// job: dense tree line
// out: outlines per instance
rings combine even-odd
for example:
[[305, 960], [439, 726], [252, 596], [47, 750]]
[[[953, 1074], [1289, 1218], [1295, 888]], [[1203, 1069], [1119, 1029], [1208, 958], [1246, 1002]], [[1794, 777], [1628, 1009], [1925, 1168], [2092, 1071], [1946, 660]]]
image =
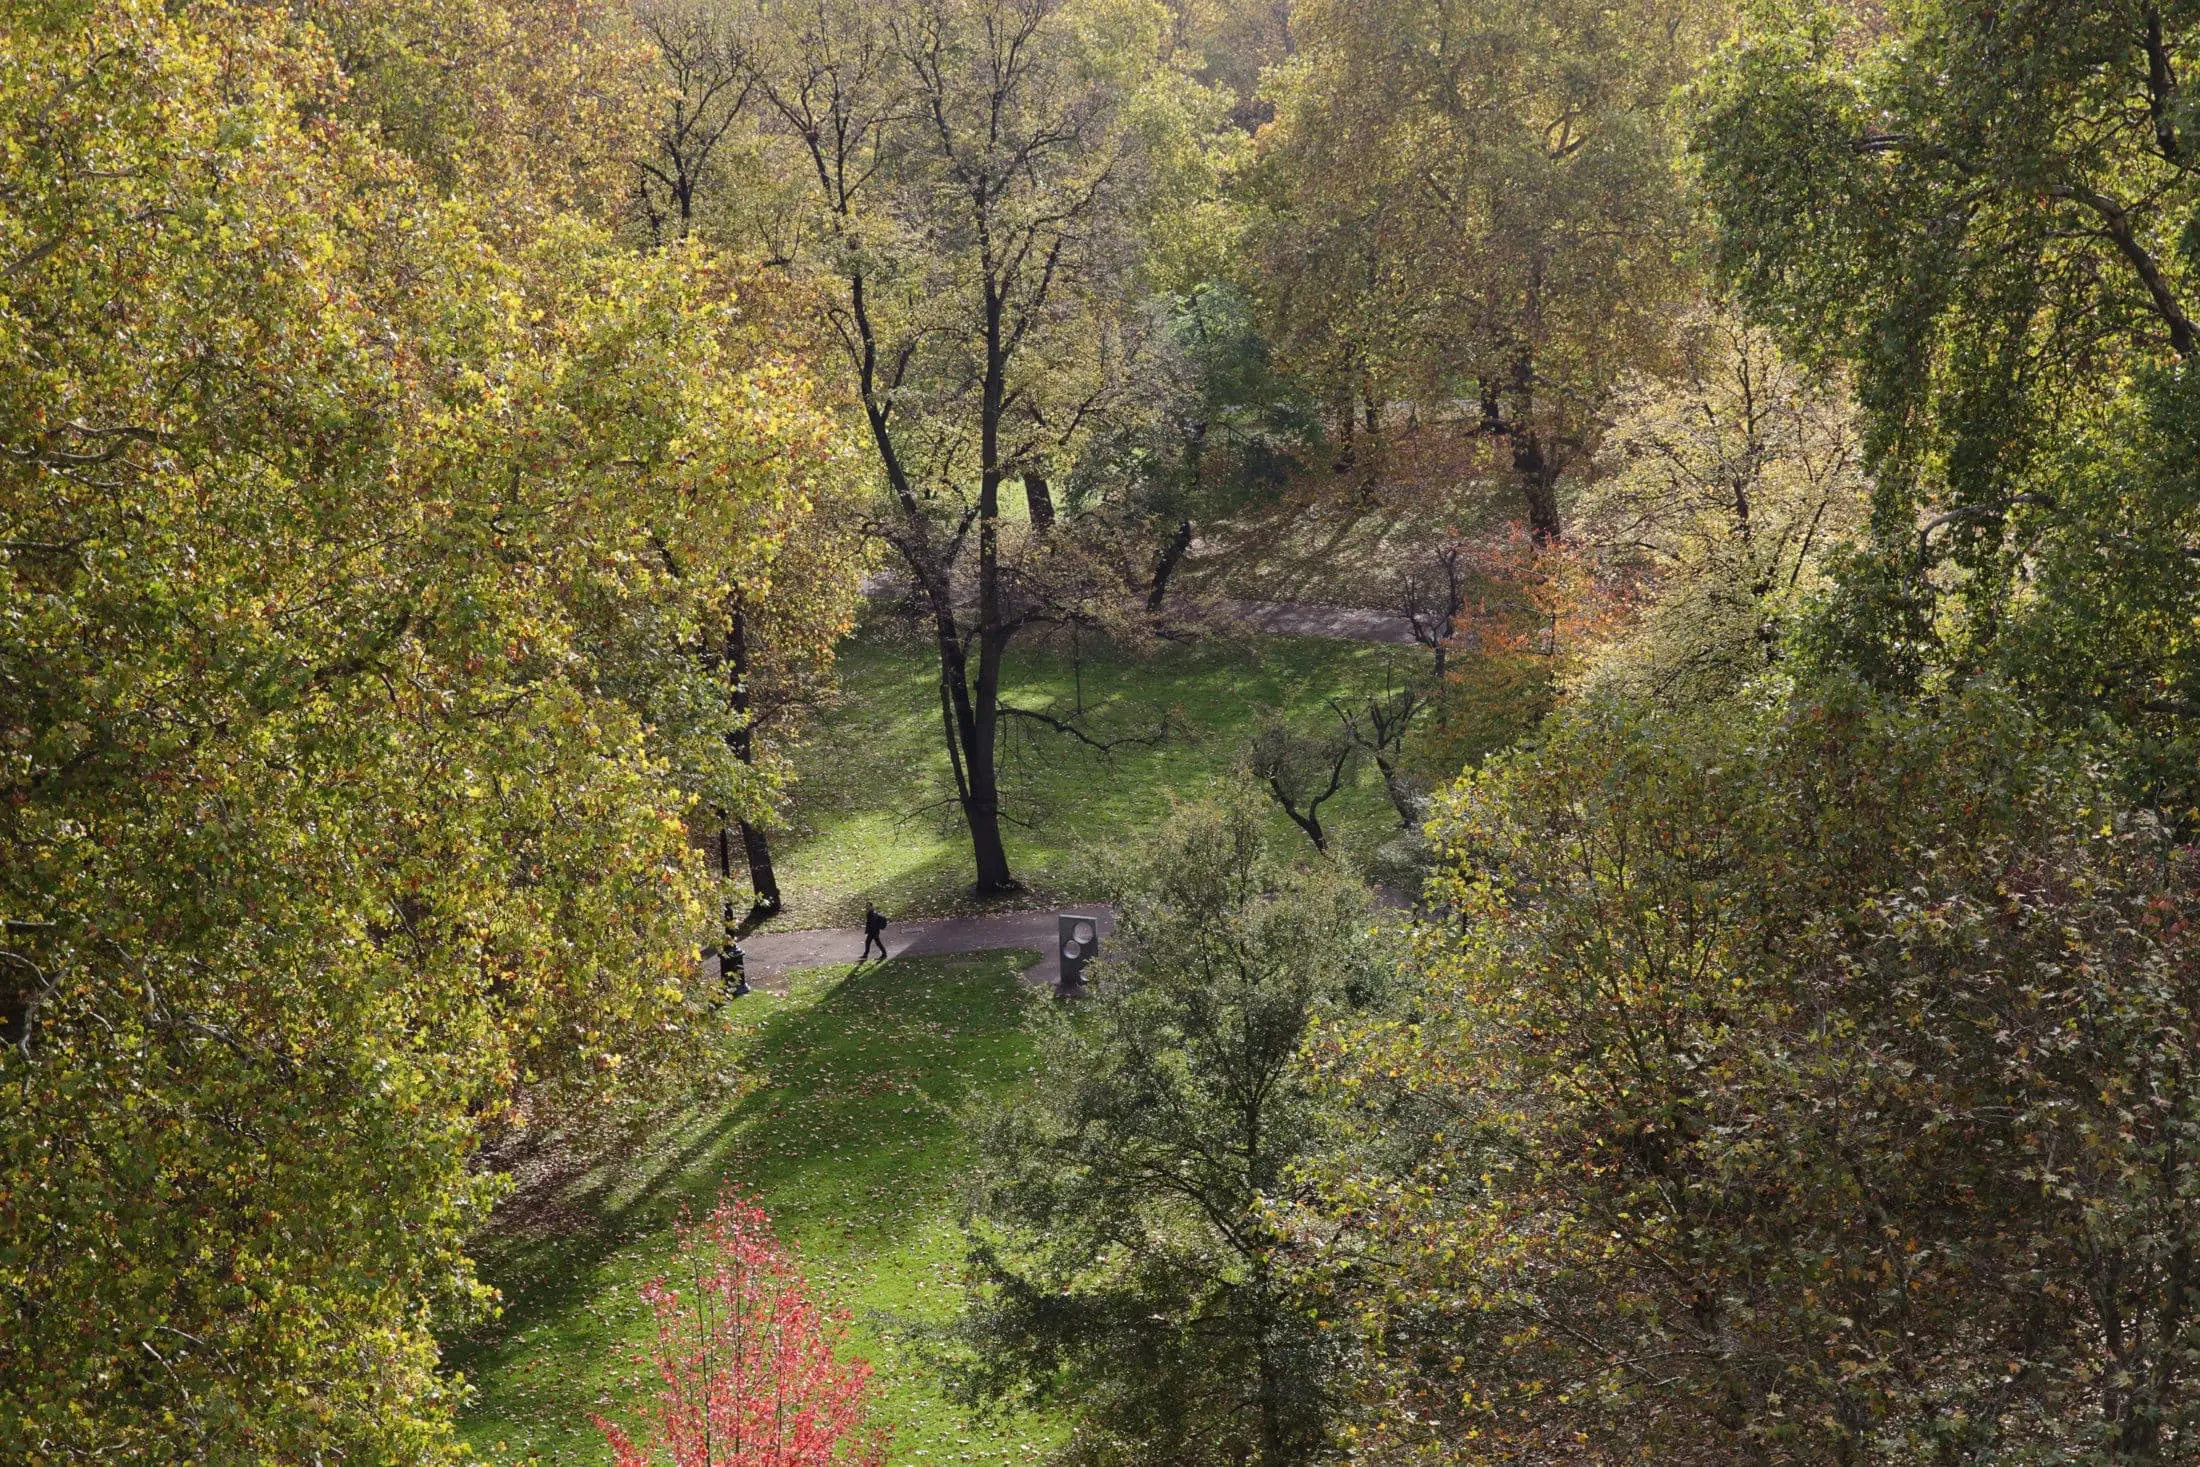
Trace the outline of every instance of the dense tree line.
[[[981, 1196], [973, 1336], [1028, 1373], [974, 1372], [993, 1391], [1070, 1390], [1086, 1456], [1228, 1462], [2163, 1462], [2192, 1460], [2200, 1416], [2193, 1303], [2196, 941], [2190, 679], [2200, 538], [2189, 398], [2190, 157], [2183, 78], [2200, 50], [2200, 17], [2150, 4], [1826, 6], [1735, 16], [1469, 4], [1296, 9], [1293, 57], [1267, 76], [1277, 121], [1252, 142], [1243, 269], [1264, 332], [1324, 418], [1331, 461], [1434, 423], [1505, 441], [1526, 524], [1516, 544], [1456, 543], [1409, 609], [1454, 633], [1445, 678], [1533, 710], [1436, 798], [1425, 913], [1369, 1009], [1309, 1001], [1274, 1094], [1293, 1097], [1289, 1152], [1247, 1207], [1199, 1181], [1251, 1113], [1210, 1083], [1192, 1104], [1178, 1088], [1220, 1071], [1200, 1030], [1152, 1015], [1153, 992], [1216, 1016], [1227, 966], [1134, 942], [1096, 1001], [1111, 1063], [1065, 1046], [1042, 1124], [997, 1134], [994, 1176], [1035, 1179]], [[1257, 1394], [1205, 1287], [1145, 1263], [1164, 1244], [1222, 1260], [1229, 1289], [1282, 1297], [1311, 1380], [1289, 1439], [1242, 1423], [1197, 1442], [1172, 1432]], [[1005, 1264], [1058, 1235], [1078, 1241], [1048, 1274]], [[1124, 1102], [1087, 1076], [1168, 1075]], [[1165, 1223], [1137, 1212], [1144, 1191], [1197, 1202]], [[1143, 1322], [1145, 1348], [1113, 1351], [1103, 1318]], [[1282, 916], [1298, 898], [1273, 879], [1252, 907]], [[1244, 1217], [1261, 1219], [1257, 1254], [1229, 1258]], [[1183, 1407], [1141, 1416], [1162, 1381]]]
[[4, 725], [0, 977], [0, 1455], [11, 1461], [427, 1461], [450, 1454], [449, 1395], [428, 1329], [483, 1302], [460, 1248], [498, 1188], [468, 1160], [497, 1126], [554, 1119], [674, 1080], [694, 1047], [696, 950], [716, 901], [687, 829], [699, 801], [762, 816], [769, 790], [727, 743], [743, 725], [713, 645], [730, 596], [785, 597], [827, 636], [846, 610], [793, 584], [813, 570], [785, 549], [840, 487], [841, 429], [784, 326], [784, 301], [705, 250], [635, 253], [612, 237], [625, 143], [604, 129], [653, 84], [610, 10], [472, 5], [330, 8], [317, 19], [266, 6], [15, 5], [0, 24], [5, 304], [0, 309], [0, 725]]

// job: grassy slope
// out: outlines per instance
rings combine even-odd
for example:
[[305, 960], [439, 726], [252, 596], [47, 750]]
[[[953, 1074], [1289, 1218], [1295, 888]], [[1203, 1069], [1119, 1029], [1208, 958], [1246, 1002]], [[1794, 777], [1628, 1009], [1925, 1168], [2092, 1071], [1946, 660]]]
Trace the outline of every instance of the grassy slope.
[[1015, 979], [1034, 954], [996, 953], [955, 959], [905, 960], [850, 976], [842, 969], [799, 975], [788, 997], [758, 993], [729, 1008], [720, 1039], [753, 1082], [738, 1098], [698, 1106], [666, 1128], [654, 1148], [528, 1199], [535, 1225], [494, 1232], [479, 1244], [485, 1276], [505, 1293], [504, 1317], [448, 1351], [480, 1392], [461, 1429], [490, 1461], [600, 1464], [608, 1460], [589, 1413], [631, 1420], [644, 1382], [631, 1357], [651, 1328], [637, 1288], [661, 1266], [682, 1210], [703, 1211], [727, 1178], [758, 1194], [824, 1298], [851, 1311], [854, 1348], [878, 1367], [898, 1463], [1035, 1461], [1054, 1440], [1047, 1421], [973, 1424], [942, 1398], [939, 1380], [917, 1362], [906, 1327], [946, 1320], [959, 1298], [955, 1179], [969, 1158], [956, 1115], [972, 1101], [1012, 1101], [1033, 1063], [1022, 1020], [1027, 1004], [1044, 1001]]
[[[1166, 714], [1172, 731], [1158, 747], [1124, 747], [1107, 757], [1057, 732], [1011, 721], [1002, 734], [1010, 864], [1038, 901], [1089, 898], [1103, 889], [1104, 847], [1156, 826], [1174, 799], [1197, 798], [1230, 770], [1261, 713], [1278, 708], [1334, 728], [1325, 699], [1381, 682], [1387, 665], [1420, 670], [1420, 649], [1372, 647], [1324, 639], [1289, 638], [1165, 647], [1141, 657], [1076, 648], [1060, 638], [1012, 645], [1003, 677], [1008, 702], [1063, 715], [1077, 707], [1079, 678], [1090, 728], [1113, 736], [1152, 731]], [[937, 675], [929, 646], [873, 630], [841, 649], [842, 699], [795, 758], [800, 775], [786, 832], [777, 840], [780, 882], [790, 904], [780, 926], [844, 925], [858, 920], [867, 896], [893, 916], [960, 910], [972, 875], [966, 835], [948, 798], [953, 787], [940, 725]], [[1398, 830], [1373, 769], [1362, 766], [1354, 783], [1322, 809], [1347, 855], [1363, 860]]]

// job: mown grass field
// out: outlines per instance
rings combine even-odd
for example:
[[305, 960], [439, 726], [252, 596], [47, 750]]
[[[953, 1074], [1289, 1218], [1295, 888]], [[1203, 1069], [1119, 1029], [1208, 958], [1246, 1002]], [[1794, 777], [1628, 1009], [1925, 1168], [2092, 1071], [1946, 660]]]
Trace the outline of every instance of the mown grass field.
[[527, 1226], [503, 1225], [476, 1243], [484, 1275], [505, 1297], [503, 1317], [446, 1350], [479, 1392], [460, 1423], [466, 1439], [491, 1463], [601, 1464], [610, 1460], [590, 1413], [632, 1421], [652, 1385], [648, 1370], [633, 1359], [652, 1331], [638, 1287], [662, 1268], [682, 1211], [704, 1212], [728, 1179], [760, 1198], [823, 1298], [852, 1314], [852, 1347], [876, 1366], [896, 1464], [1034, 1462], [1057, 1440], [1057, 1427], [1044, 1419], [974, 1422], [946, 1399], [939, 1374], [924, 1365], [920, 1331], [950, 1319], [960, 1299], [959, 1177], [970, 1159], [959, 1118], [968, 1105], [1015, 1104], [1034, 1062], [1024, 1023], [1030, 1005], [1051, 1001], [1016, 981], [1037, 955], [1013, 952], [899, 961], [853, 974], [838, 968], [799, 974], [784, 997], [759, 992], [726, 1007], [713, 1040], [745, 1077], [729, 1099], [696, 1105], [663, 1128], [652, 1145], [526, 1199]]
[[[1004, 730], [1002, 767], [1009, 857], [1033, 904], [1103, 896], [1112, 848], [1158, 826], [1174, 801], [1201, 798], [1231, 774], [1261, 716], [1278, 709], [1311, 727], [1336, 727], [1326, 701], [1422, 667], [1421, 650], [1287, 636], [1172, 645], [1134, 656], [1058, 635], [1012, 643], [1004, 674], [1005, 701], [1065, 717], [1082, 708], [1082, 725], [1104, 739], [1168, 730], [1159, 743], [1102, 753], [1058, 732], [1011, 719]], [[801, 928], [855, 923], [868, 897], [895, 918], [967, 910], [972, 871], [941, 728], [936, 664], [928, 643], [875, 628], [842, 646], [840, 698], [795, 754], [799, 776], [785, 830], [775, 841], [779, 879], [790, 909], [774, 925]], [[1374, 770], [1363, 765], [1348, 788], [1321, 810], [1345, 858], [1364, 863], [1399, 830]], [[1279, 812], [1278, 832], [1299, 839]]]

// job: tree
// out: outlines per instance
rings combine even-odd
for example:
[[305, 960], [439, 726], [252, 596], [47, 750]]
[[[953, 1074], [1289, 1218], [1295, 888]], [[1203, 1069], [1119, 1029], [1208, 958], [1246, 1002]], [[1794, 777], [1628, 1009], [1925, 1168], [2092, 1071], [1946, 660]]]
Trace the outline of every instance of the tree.
[[324, 35], [280, 7], [114, 3], [0, 10], [0, 133], [12, 161], [0, 215], [0, 803], [0, 1457], [12, 1461], [446, 1460], [456, 1454], [430, 1326], [485, 1306], [462, 1246], [500, 1186], [469, 1163], [482, 1138], [526, 1118], [546, 1123], [669, 1083], [696, 1048], [696, 957], [710, 886], [683, 829], [696, 790], [750, 797], [725, 748], [724, 691], [684, 656], [727, 583], [760, 584], [835, 442], [813, 384], [741, 303], [739, 273], [696, 251], [636, 258], [584, 218], [487, 228], [356, 115]]
[[[1087, 574], [1098, 562], [1049, 528], [1056, 514], [1049, 481], [1121, 392], [1148, 346], [1149, 324], [1130, 306], [1140, 220], [1169, 203], [1192, 114], [1190, 93], [1162, 64], [1158, 13], [1120, 0], [936, 0], [892, 11], [844, 0], [757, 6], [742, 40], [765, 146], [787, 187], [785, 215], [770, 226], [820, 295], [827, 334], [842, 355], [886, 497], [871, 527], [898, 553], [929, 616], [939, 665], [942, 721], [981, 892], [1015, 887], [1001, 835], [998, 745], [1002, 656], [1017, 630], [1040, 619], [1098, 619], [1112, 592]], [[1008, 529], [1002, 486], [1020, 481], [1029, 502], [1029, 533]]]
[[[777, 915], [784, 907], [770, 848], [770, 808], [782, 795], [793, 773], [781, 750], [799, 735], [799, 713], [816, 702], [829, 680], [835, 643], [852, 625], [863, 565], [859, 499], [852, 475], [822, 476], [802, 511], [803, 534], [789, 538], [766, 584], [732, 587], [695, 652], [696, 665], [721, 678], [733, 722], [725, 743], [765, 797], [743, 812], [722, 797], [709, 806], [715, 824], [704, 831], [724, 883], [722, 949], [741, 927], [730, 888], [735, 879], [734, 842], [739, 841], [751, 896], [747, 922]], [[759, 173], [749, 118], [757, 86], [738, 19], [714, 0], [653, 0], [635, 7], [636, 24], [655, 49], [663, 81], [647, 146], [635, 161], [632, 205], [653, 248], [707, 240], [715, 247], [751, 233], [759, 195], [768, 214], [772, 187]], [[807, 361], [828, 351], [810, 329], [807, 292], [782, 281], [759, 293], [781, 341]]]
[[1270, 1209], [1295, 1195], [1293, 1167], [1316, 1142], [1317, 1120], [1299, 1050], [1315, 1023], [1377, 999], [1382, 967], [1362, 888], [1331, 871], [1292, 870], [1268, 847], [1259, 806], [1243, 803], [1175, 814], [1133, 880], [1111, 955], [1092, 971], [1097, 997], [1049, 1029], [1033, 1104], [987, 1118], [972, 1243], [975, 1285], [965, 1325], [970, 1388], [991, 1400], [1059, 1392], [1080, 1420], [1069, 1451], [1077, 1461], [1280, 1464], [1310, 1460], [1324, 1445], [1333, 1361], [1325, 1338], [1281, 1284], [1284, 1242]]
[[723, 182], [730, 142], [738, 144], [739, 127], [753, 95], [754, 79], [747, 69], [738, 34], [720, 7], [688, 0], [657, 0], [636, 7], [637, 24], [656, 49], [666, 81], [648, 148], [638, 160], [633, 200], [653, 244], [688, 238], [697, 230], [697, 217]]
[[1152, 420], [1163, 423], [1170, 442], [1155, 447], [1150, 457], [1164, 466], [1152, 479], [1146, 507], [1157, 524], [1175, 526], [1155, 562], [1147, 609], [1160, 611], [1172, 576], [1192, 544], [1194, 520], [1205, 522], [1279, 489], [1321, 439], [1315, 415], [1284, 363], [1279, 363], [1260, 333], [1244, 292], [1228, 282], [1226, 263], [1210, 257], [1235, 248], [1235, 231], [1224, 231], [1224, 240], [1207, 239], [1177, 270], [1200, 277], [1174, 297], [1170, 334], [1184, 382]]
[[1403, 827], [1416, 828], [1426, 819], [1426, 793], [1416, 789], [1404, 766], [1404, 744], [1414, 722], [1430, 706], [1426, 689], [1410, 679], [1386, 679], [1384, 687], [1350, 701], [1331, 701], [1349, 742], [1373, 761]]
[[1438, 683], [1443, 682], [1462, 613], [1467, 607], [1468, 577], [1472, 570], [1465, 546], [1449, 542], [1433, 552], [1433, 573], [1421, 568], [1407, 574], [1401, 587], [1400, 610], [1416, 643], [1430, 649], [1433, 657], [1432, 675]]
[[641, 1289], [656, 1314], [657, 1336], [649, 1356], [664, 1383], [658, 1403], [652, 1449], [637, 1446], [622, 1429], [597, 1416], [618, 1467], [813, 1467], [883, 1467], [888, 1431], [872, 1422], [871, 1367], [845, 1354], [845, 1319], [827, 1314], [812, 1298], [796, 1264], [777, 1240], [763, 1209], [727, 1191], [702, 1223], [682, 1228], [673, 1273], [653, 1279]]
[[1869, 419], [1868, 460], [1875, 484], [1869, 548], [1846, 568], [1822, 638], [1830, 654], [1892, 687], [1922, 687], [1989, 667], [2031, 691], [2071, 727], [2112, 727], [2138, 796], [2177, 813], [2200, 807], [2191, 771], [2200, 767], [2200, 645], [2188, 633], [2200, 593], [2200, 492], [2192, 476], [2193, 259], [2183, 235], [2199, 196], [2182, 84], [2200, 37], [2188, 11], [2142, 3], [2007, 6], [1958, 0], [1881, 15], [1825, 8], [1770, 24], [1720, 63], [1699, 88], [1693, 141], [1716, 222], [1715, 258], [1745, 307], [1805, 361], [1847, 364]]
[[1688, 223], [1671, 167], [1678, 144], [1665, 101], [1707, 39], [1704, 18], [1689, 4], [1654, 3], [1616, 9], [1532, 0], [1408, 0], [1375, 4], [1321, 2], [1294, 12], [1295, 58], [1273, 74], [1277, 113], [1250, 181], [1260, 293], [1275, 342], [1327, 402], [1348, 452], [1355, 415], [1375, 433], [1385, 401], [1416, 402], [1436, 420], [1471, 402], [1459, 431], [1503, 440], [1536, 537], [1560, 534], [1559, 476], [1591, 449], [1606, 392], [1623, 371], [1662, 363], [1672, 307], [1690, 288], [1677, 251]]
[[[851, 505], [856, 488], [843, 477], [824, 482], [804, 509], [802, 533], [789, 539], [766, 584], [735, 588], [724, 606], [723, 663], [736, 725], [727, 738], [738, 760], [750, 770], [762, 772], [776, 794], [792, 774], [784, 750], [800, 736], [800, 715], [824, 697], [838, 639], [849, 630], [860, 591], [861, 543]], [[753, 900], [752, 917], [774, 916], [784, 908], [770, 852], [767, 815], [757, 811], [730, 815], [744, 853]], [[721, 875], [731, 877], [730, 855], [721, 851]], [[727, 808], [719, 807], [721, 840], [725, 840]]]
[[1629, 626], [1634, 599], [1627, 570], [1586, 541], [1540, 542], [1529, 529], [1515, 525], [1445, 546], [1445, 601], [1457, 596], [1460, 608], [1439, 622], [1422, 612], [1423, 637], [1450, 624], [1450, 644], [1472, 648], [1472, 657], [1447, 657], [1443, 676], [1429, 691], [1434, 727], [1423, 739], [1418, 764], [1441, 773], [1474, 763], [1525, 738], [1597, 668]]
[[1329, 833], [1320, 821], [1319, 808], [1339, 793], [1361, 750], [1349, 721], [1338, 731], [1309, 733], [1296, 728], [1279, 716], [1265, 719], [1246, 742], [1245, 768], [1322, 855], [1329, 852]]
[[2190, 1090], [2200, 975], [2193, 859], [2149, 817], [2119, 814], [2099, 771], [2002, 691], [1981, 684], [1925, 709], [1836, 681], [1773, 700], [1665, 712], [1603, 698], [1571, 704], [1540, 741], [1461, 783], [1438, 816], [1449, 921], [1403, 1014], [1324, 1048], [1335, 1098], [1359, 1111], [1313, 1215], [1337, 1322], [1365, 1342], [1360, 1449], [1369, 1460], [1768, 1462], [2148, 1462], [2170, 1459], [2200, 1413], [2191, 1364], [2190, 1259], [2198, 1236], [2186, 1174], [2200, 1155]]
[[608, 222], [627, 196], [633, 163], [643, 153], [653, 82], [648, 47], [619, 0], [560, 0], [552, 5], [509, 0], [381, 0], [373, 5], [337, 0], [301, 0], [294, 9], [325, 36], [348, 85], [331, 103], [415, 163], [424, 184], [442, 195], [474, 199], [482, 227], [519, 239], [563, 212]]
[[1776, 664], [1815, 597], [1827, 591], [1826, 568], [1864, 522], [1869, 496], [1855, 411], [1839, 379], [1813, 379], [1780, 352], [1769, 332], [1714, 311], [1693, 323], [1689, 373], [1677, 380], [1638, 379], [1619, 388], [1600, 452], [1599, 472], [1577, 506], [1578, 536], [1636, 582], [1636, 622], [1599, 655], [1587, 676], [1594, 681], [1624, 681], [1645, 696], [1682, 704], [1714, 702]]

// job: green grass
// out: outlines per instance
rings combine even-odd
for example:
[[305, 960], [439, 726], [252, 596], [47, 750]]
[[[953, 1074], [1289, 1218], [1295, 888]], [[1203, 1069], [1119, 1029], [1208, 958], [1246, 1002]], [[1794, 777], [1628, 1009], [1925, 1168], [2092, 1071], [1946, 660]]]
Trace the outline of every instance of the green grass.
[[[1002, 735], [1006, 838], [1012, 869], [1031, 889], [1027, 902], [1086, 899], [1105, 894], [1109, 847], [1156, 827], [1176, 800], [1198, 798], [1230, 776], [1248, 734], [1267, 709], [1335, 726], [1324, 700], [1381, 683], [1387, 666], [1419, 668], [1420, 649], [1375, 647], [1327, 639], [1268, 637], [1239, 642], [1168, 645], [1148, 654], [1130, 655], [1057, 636], [1013, 643], [1004, 666], [1005, 701], [1066, 717], [1082, 703], [1088, 728], [1107, 737], [1153, 732], [1166, 720], [1170, 731], [1157, 747], [1122, 747], [1107, 756], [1053, 730], [1009, 720]], [[786, 831], [777, 838], [778, 876], [790, 907], [777, 926], [847, 925], [859, 920], [867, 897], [895, 917], [967, 910], [973, 872], [941, 729], [936, 664], [929, 644], [875, 628], [843, 645], [840, 700], [794, 756], [799, 775]], [[1373, 769], [1362, 766], [1354, 783], [1321, 810], [1347, 858], [1364, 861], [1398, 829]], [[1278, 812], [1279, 833], [1301, 840]]]
[[876, 1366], [896, 1464], [1034, 1462], [1058, 1439], [1045, 1419], [973, 1422], [945, 1399], [938, 1374], [925, 1367], [910, 1330], [948, 1320], [960, 1299], [956, 1185], [970, 1158], [957, 1116], [972, 1102], [1014, 1103], [1035, 1061], [1023, 1022], [1029, 1005], [1047, 1000], [1016, 981], [1032, 953], [991, 953], [944, 959], [905, 959], [852, 975], [840, 968], [799, 974], [785, 997], [759, 992], [724, 1010], [717, 1039], [747, 1081], [733, 1098], [696, 1106], [662, 1130], [653, 1146], [528, 1196], [523, 1227], [508, 1219], [476, 1244], [484, 1275], [505, 1297], [502, 1318], [449, 1345], [446, 1357], [479, 1391], [460, 1424], [464, 1437], [491, 1462], [598, 1465], [609, 1461], [589, 1414], [634, 1421], [650, 1387], [632, 1355], [650, 1336], [650, 1316], [637, 1288], [663, 1266], [680, 1214], [704, 1212], [726, 1179], [759, 1197], [824, 1300], [851, 1313], [851, 1347]]

